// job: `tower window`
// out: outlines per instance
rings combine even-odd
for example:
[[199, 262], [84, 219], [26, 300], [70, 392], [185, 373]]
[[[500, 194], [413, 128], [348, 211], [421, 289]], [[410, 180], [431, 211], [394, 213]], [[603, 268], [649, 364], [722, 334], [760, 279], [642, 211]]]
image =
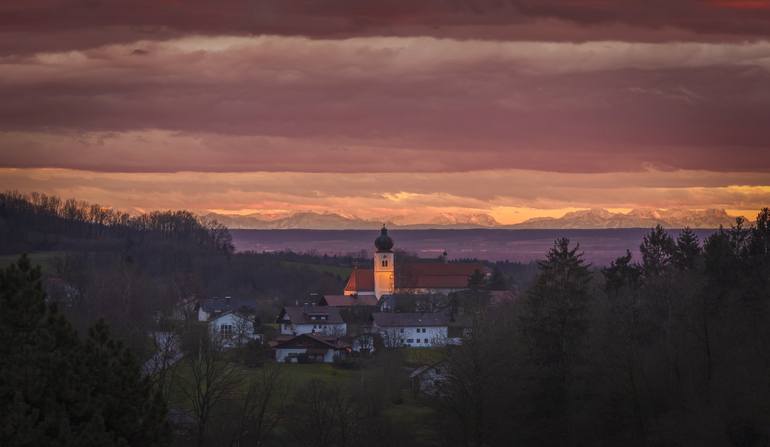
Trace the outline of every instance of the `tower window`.
[[383, 268], [388, 266], [388, 261], [385, 259], [383, 259], [381, 264]]

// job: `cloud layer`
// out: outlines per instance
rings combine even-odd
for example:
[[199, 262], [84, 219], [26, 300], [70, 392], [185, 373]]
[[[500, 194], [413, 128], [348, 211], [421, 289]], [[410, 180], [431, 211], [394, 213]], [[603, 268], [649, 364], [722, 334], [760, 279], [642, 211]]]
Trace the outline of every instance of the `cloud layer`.
[[40, 51], [81, 49], [112, 43], [123, 43], [146, 39], [157, 40], [189, 34], [225, 35], [293, 35], [317, 38], [340, 38], [362, 36], [429, 36], [465, 39], [585, 41], [590, 40], [741, 40], [766, 38], [770, 33], [770, 3], [766, 0], [381, 0], [363, 2], [359, 0], [327, 0], [320, 2], [297, 0], [222, 0], [215, 2], [204, 0], [137, 0], [130, 2], [98, 0], [7, 0], [0, 7], [0, 31], [13, 40], [1, 39], [0, 53], [15, 54]]
[[[748, 44], [587, 42], [583, 43], [463, 41], [428, 38], [364, 38], [333, 40], [267, 36], [263, 37], [192, 37], [164, 42], [145, 41], [78, 51], [5, 58], [0, 76], [0, 129], [4, 143], [0, 163], [17, 167], [54, 167], [122, 171], [284, 171], [342, 172], [445, 171], [510, 168], [579, 172], [633, 171], [652, 166], [661, 169], [708, 169], [736, 171], [770, 169], [770, 131], [770, 42]], [[81, 156], [70, 156], [75, 147]]]
[[444, 210], [484, 211], [510, 221], [520, 213], [598, 206], [624, 208], [639, 206], [750, 209], [769, 203], [770, 146], [770, 0], [459, 0], [304, 1], [292, 0], [207, 1], [141, 0], [130, 2], [48, 0], [8, 1], [0, 5], [0, 165], [4, 187], [55, 191], [122, 207], [159, 208], [347, 210], [366, 217], [421, 208], [426, 215]]

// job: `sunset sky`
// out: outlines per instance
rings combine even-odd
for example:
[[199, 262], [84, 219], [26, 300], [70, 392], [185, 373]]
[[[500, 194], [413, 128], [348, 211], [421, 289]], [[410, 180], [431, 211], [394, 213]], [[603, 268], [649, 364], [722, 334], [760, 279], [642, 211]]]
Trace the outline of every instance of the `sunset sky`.
[[0, 176], [1, 188], [45, 192], [135, 211], [175, 208], [232, 213], [305, 211], [336, 212], [368, 218], [403, 216], [419, 221], [441, 213], [488, 213], [504, 224], [586, 208], [722, 208], [745, 216], [770, 203], [770, 0], [133, 0], [3, 0], [0, 5]]

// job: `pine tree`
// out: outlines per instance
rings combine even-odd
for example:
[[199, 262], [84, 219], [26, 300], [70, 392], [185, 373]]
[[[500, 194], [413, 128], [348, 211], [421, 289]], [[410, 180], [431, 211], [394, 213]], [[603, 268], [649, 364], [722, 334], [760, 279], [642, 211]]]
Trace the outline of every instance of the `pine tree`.
[[691, 270], [695, 268], [696, 261], [701, 254], [701, 250], [698, 238], [690, 228], [686, 227], [680, 233], [676, 241], [676, 247], [673, 256], [673, 264], [680, 270]]
[[142, 379], [138, 364], [128, 351], [110, 337], [105, 324], [101, 322], [91, 329], [89, 339], [83, 344], [69, 323], [54, 305], [48, 304], [42, 288], [40, 269], [32, 267], [24, 255], [18, 263], [0, 271], [0, 391], [0, 446], [53, 445], [104, 446], [159, 446], [168, 444], [168, 430], [165, 420], [165, 404], [152, 391], [148, 382]]
[[499, 268], [495, 268], [489, 281], [486, 287], [490, 290], [506, 290], [510, 289], [510, 285], [508, 279]]
[[675, 242], [662, 226], [658, 225], [644, 236], [640, 249], [642, 256], [642, 265], [645, 276], [651, 277], [662, 274], [671, 263], [675, 252], [676, 246]]
[[473, 290], [477, 290], [485, 286], [485, 277], [483, 273], [479, 269], [475, 269], [471, 275], [468, 280], [468, 288]]
[[568, 239], [564, 238], [556, 240], [545, 260], [538, 263], [540, 271], [524, 303], [520, 326], [529, 349], [529, 362], [534, 369], [533, 373], [537, 379], [529, 397], [536, 405], [532, 409], [533, 423], [541, 428], [535, 430], [543, 443], [548, 444], [547, 438], [569, 438], [570, 416], [575, 379], [579, 376], [577, 367], [584, 362], [583, 350], [587, 332], [590, 273], [579, 252], [579, 245], [570, 248]]
[[610, 263], [611, 265], [601, 270], [605, 278], [605, 291], [609, 294], [617, 294], [621, 289], [626, 288], [634, 289], [638, 287], [640, 282], [641, 272], [638, 266], [631, 263], [632, 259], [632, 253], [627, 250], [626, 255], [618, 258]]
[[85, 390], [74, 373], [72, 359], [77, 353], [78, 341], [74, 331], [53, 306], [47, 305], [41, 283], [41, 273], [39, 267], [33, 268], [26, 256], [22, 256], [18, 263], [0, 271], [0, 367], [0, 445], [6, 446], [23, 445], [46, 445], [58, 441], [67, 442], [73, 440], [73, 424], [67, 421], [70, 410], [76, 409], [69, 406]]

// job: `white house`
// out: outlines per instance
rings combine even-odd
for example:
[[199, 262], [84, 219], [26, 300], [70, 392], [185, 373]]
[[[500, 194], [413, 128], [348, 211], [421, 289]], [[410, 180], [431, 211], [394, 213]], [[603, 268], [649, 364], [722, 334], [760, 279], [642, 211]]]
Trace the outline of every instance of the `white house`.
[[425, 347], [442, 346], [446, 344], [450, 319], [446, 313], [403, 313], [377, 312], [372, 314], [372, 325], [371, 330], [381, 336], [386, 347]]
[[234, 299], [227, 296], [225, 297], [216, 297], [203, 300], [198, 303], [197, 312], [199, 321], [208, 321], [228, 312], [237, 311], [241, 313], [255, 313], [256, 305], [256, 301], [252, 299]]
[[234, 347], [241, 346], [251, 340], [261, 340], [261, 335], [257, 333], [257, 329], [254, 324], [254, 316], [249, 314], [244, 314], [236, 312], [227, 312], [209, 320], [209, 327], [212, 335], [217, 340], [221, 342], [224, 347]]
[[313, 334], [305, 333], [284, 341], [278, 342], [274, 348], [276, 361], [280, 363], [302, 363], [306, 362], [323, 363], [331, 363], [337, 358], [346, 355], [349, 350], [349, 345], [343, 343], [333, 337], [324, 337]]
[[325, 306], [306, 305], [304, 306], [288, 306], [283, 308], [276, 321], [280, 327], [280, 333], [283, 335], [290, 335], [313, 334], [327, 336], [341, 337], [346, 335], [347, 331], [347, 326], [341, 316], [338, 308], [329, 306]]
[[261, 340], [261, 335], [256, 333], [254, 303], [249, 300], [233, 300], [229, 297], [208, 299], [201, 302], [198, 308], [198, 320], [208, 323], [210, 331], [215, 340], [221, 342], [224, 347], [233, 347], [240, 346], [251, 340]]

